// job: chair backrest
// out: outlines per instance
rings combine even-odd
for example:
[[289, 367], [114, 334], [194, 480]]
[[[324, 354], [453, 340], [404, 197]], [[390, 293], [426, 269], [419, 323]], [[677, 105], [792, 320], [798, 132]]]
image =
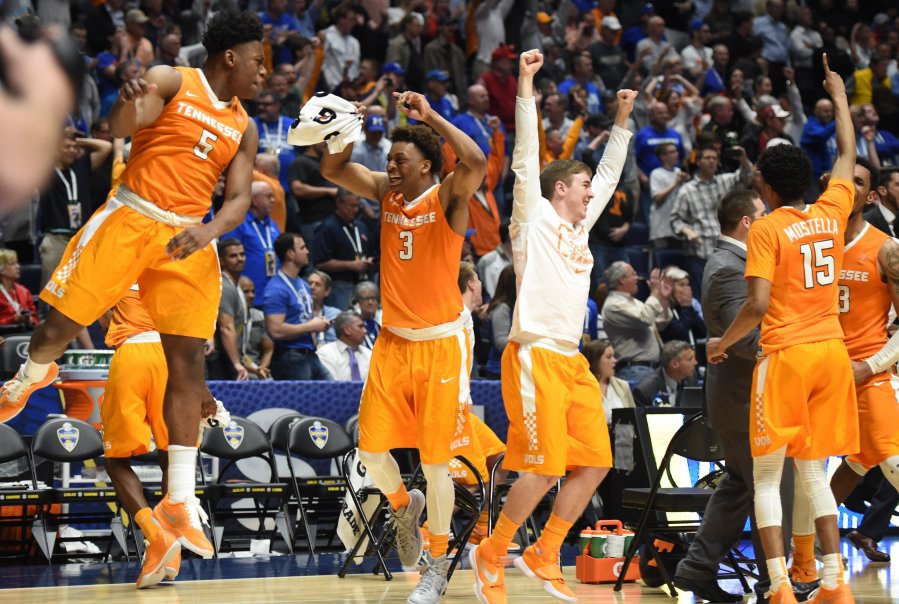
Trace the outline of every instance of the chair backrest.
[[28, 449], [23, 440], [16, 430], [5, 424], [0, 424], [0, 462], [6, 462], [28, 457]]
[[286, 451], [287, 447], [290, 427], [305, 416], [297, 412], [290, 412], [278, 417], [271, 425], [268, 432], [269, 438], [274, 449], [281, 451]]
[[347, 432], [350, 436], [353, 442], [358, 442], [359, 436], [359, 418], [358, 413], [349, 418], [345, 424], [345, 428]]
[[27, 334], [7, 335], [5, 338], [6, 343], [0, 351], [0, 370], [4, 373], [12, 373], [17, 372], [21, 364], [25, 362], [32, 333]]
[[232, 416], [231, 421], [220, 429], [205, 429], [200, 449], [202, 453], [229, 460], [235, 460], [272, 454], [271, 444], [267, 435], [257, 424], [245, 418]]
[[703, 413], [699, 413], [685, 421], [683, 426], [677, 431], [670, 441], [666, 458], [671, 454], [675, 454], [691, 460], [706, 462], [712, 462], [724, 460], [724, 447], [717, 433], [709, 427], [707, 419]]
[[49, 419], [40, 426], [34, 436], [32, 443], [32, 454], [54, 462], [74, 462], [101, 457], [104, 453], [102, 438], [100, 432], [90, 424], [74, 418], [64, 417]]
[[344, 428], [334, 421], [323, 418], [313, 417], [307, 417], [291, 425], [288, 442], [288, 453], [302, 458], [315, 459], [331, 459], [344, 455], [355, 448], [355, 444]]

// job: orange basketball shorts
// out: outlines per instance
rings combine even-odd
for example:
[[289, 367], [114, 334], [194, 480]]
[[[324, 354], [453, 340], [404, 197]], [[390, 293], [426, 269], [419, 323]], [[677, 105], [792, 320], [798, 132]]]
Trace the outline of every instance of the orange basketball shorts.
[[216, 250], [212, 243], [183, 260], [173, 261], [166, 255], [166, 245], [171, 238], [183, 229], [158, 222], [122, 204], [113, 196], [91, 218], [71, 240], [59, 265], [40, 295], [41, 299], [79, 324], [88, 325], [116, 304], [134, 282], [139, 284], [142, 302], [161, 333], [209, 339], [214, 335], [221, 289], [221, 277]]
[[856, 388], [858, 409], [859, 439], [859, 452], [849, 455], [850, 460], [870, 469], [892, 456], [899, 455], [899, 404], [896, 393], [891, 384], [889, 373], [884, 372], [873, 377], [866, 383]]
[[468, 352], [470, 348], [467, 335], [462, 329], [458, 334], [434, 340], [411, 341], [384, 329], [380, 334], [373, 349], [368, 377], [361, 398], [359, 417], [359, 449], [368, 452], [384, 452], [394, 448], [418, 448], [422, 464], [446, 464], [453, 456], [453, 441], [463, 436], [468, 413]]
[[[492, 456], [505, 451], [505, 445], [493, 431], [475, 414], [469, 413], [467, 419], [465, 431], [462, 438], [453, 440], [460, 445], [452, 450], [453, 455], [460, 455], [464, 457], [474, 465], [485, 484], [490, 482], [490, 470], [487, 466], [487, 459]], [[477, 485], [477, 479], [471, 475], [470, 469], [464, 464], [453, 458], [449, 465], [451, 477], [462, 484]]]
[[510, 424], [508, 434], [504, 468], [513, 471], [525, 471], [544, 475], [561, 476], [571, 467], [612, 467], [612, 458], [608, 430], [604, 418], [601, 390], [584, 357], [579, 353], [569, 356], [544, 348], [510, 341], [502, 355], [502, 392]]
[[100, 409], [105, 456], [113, 458], [126, 458], [153, 451], [152, 441], [159, 450], [168, 450], [168, 436], [163, 417], [163, 399], [168, 375], [165, 357], [160, 342], [142, 342], [138, 343], [126, 343], [118, 347], [113, 356], [106, 388]]
[[856, 395], [849, 357], [842, 340], [832, 339], [819, 342], [796, 345], [772, 352], [758, 361], [754, 373], [754, 402], [750, 414], [750, 443], [753, 456], [761, 456], [787, 446], [786, 456], [808, 460], [856, 453], [859, 449], [859, 440]]

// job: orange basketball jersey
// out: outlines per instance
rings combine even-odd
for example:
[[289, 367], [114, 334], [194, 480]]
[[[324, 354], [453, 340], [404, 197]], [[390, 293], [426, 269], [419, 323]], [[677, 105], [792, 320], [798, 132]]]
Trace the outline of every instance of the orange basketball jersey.
[[388, 193], [382, 201], [381, 274], [383, 321], [384, 326], [418, 329], [447, 323], [459, 317], [462, 310], [462, 300], [457, 281], [463, 238], [452, 230], [445, 217], [438, 195], [440, 185], [435, 185], [415, 200], [408, 202], [398, 193]]
[[794, 345], [843, 337], [838, 316], [838, 276], [843, 263], [844, 247], [843, 237], [854, 196], [854, 188], [849, 180], [831, 179], [827, 189], [816, 202], [802, 210], [792, 207], [782, 207], [754, 222], [748, 234], [746, 276], [763, 278], [772, 283], [769, 306], [762, 322], [761, 344], [765, 354]]
[[156, 325], [141, 302], [139, 291], [134, 285], [116, 305], [113, 310], [113, 316], [108, 329], [105, 341], [106, 345], [114, 348], [120, 345], [129, 338], [138, 334], [150, 331], [156, 331]]
[[839, 280], [839, 319], [845, 336], [844, 341], [851, 360], [864, 360], [879, 351], [887, 340], [887, 328], [892, 300], [889, 290], [879, 271], [878, 254], [884, 242], [889, 236], [866, 223], [862, 232], [852, 241], [847, 243]]
[[247, 114], [236, 97], [226, 103], [216, 99], [202, 71], [194, 68], [176, 67], [182, 77], [181, 87], [152, 125], [138, 130], [133, 137], [130, 158], [121, 181], [135, 193], [165, 210], [186, 216], [203, 217], [208, 212], [215, 184], [235, 156], [248, 123]]

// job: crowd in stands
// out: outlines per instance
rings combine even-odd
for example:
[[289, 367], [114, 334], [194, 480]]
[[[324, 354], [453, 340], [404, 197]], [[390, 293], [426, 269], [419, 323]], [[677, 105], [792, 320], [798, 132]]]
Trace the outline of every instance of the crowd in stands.
[[[112, 137], [106, 117], [122, 83], [157, 65], [201, 66], [204, 25], [215, 10], [235, 6], [258, 13], [265, 28], [267, 86], [246, 106], [259, 128], [259, 144], [250, 208], [243, 224], [218, 242], [223, 291], [216, 338], [207, 345], [210, 379], [364, 379], [379, 328], [379, 199], [362, 199], [325, 180], [319, 168], [324, 143], [298, 149], [286, 139], [301, 106], [317, 91], [329, 91], [365, 107], [364, 137], [354, 145], [352, 160], [376, 171], [385, 171], [392, 128], [413, 121], [397, 109], [393, 91], [423, 92], [431, 106], [476, 141], [489, 161], [484, 185], [469, 201], [470, 224], [462, 259], [477, 264], [485, 304], [474, 312], [477, 337], [475, 378], [498, 378], [516, 296], [508, 222], [514, 177], [510, 171], [518, 52], [539, 47], [547, 59], [537, 78], [541, 163], [574, 158], [594, 168], [602, 159], [621, 87], [640, 92], [629, 126], [634, 133], [618, 188], [590, 235], [593, 298], [584, 310], [584, 349], [607, 397], [617, 405], [652, 404], [693, 374], [706, 332], [698, 299], [704, 265], [720, 234], [715, 208], [724, 193], [754, 185], [753, 163], [769, 145], [798, 145], [809, 155], [817, 178], [830, 168], [836, 155], [834, 113], [823, 87], [822, 52], [847, 83], [859, 155], [881, 170], [880, 200], [870, 216], [891, 230], [899, 206], [899, 66], [899, 5], [888, 0], [693, 0], [653, 3], [607, 0], [211, 0], [113, 0], [65, 3], [20, 1], [7, 17], [23, 32], [46, 24], [66, 27], [80, 48], [89, 71], [76, 112], [70, 115], [52, 178], [23, 209], [4, 218], [0, 276], [0, 324], [29, 328], [40, 312], [27, 288], [18, 283], [18, 263], [41, 265], [43, 286], [74, 233], [103, 202], [128, 158], [129, 143]], [[457, 160], [446, 144], [444, 176]], [[222, 185], [211, 203], [211, 214], [222, 204]], [[633, 398], [621, 378], [635, 385]]]

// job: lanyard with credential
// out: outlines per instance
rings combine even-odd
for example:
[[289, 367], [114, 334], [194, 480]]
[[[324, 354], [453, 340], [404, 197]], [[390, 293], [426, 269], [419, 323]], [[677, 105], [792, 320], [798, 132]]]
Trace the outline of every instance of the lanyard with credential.
[[260, 119], [260, 124], [263, 128], [265, 135], [264, 140], [266, 141], [267, 153], [280, 153], [282, 142], [282, 135], [283, 121], [279, 115], [278, 121], [277, 138], [277, 145], [272, 145], [271, 133], [267, 125]]
[[0, 285], [0, 290], [15, 312], [19, 312], [21, 305], [16, 298], [12, 297], [4, 286]]
[[66, 169], [71, 176], [71, 183], [59, 168], [54, 169], [65, 187], [67, 198], [67, 206], [69, 221], [69, 228], [76, 231], [81, 225], [81, 207], [78, 197], [78, 188], [77, 177], [75, 171], [71, 167]]
[[263, 248], [263, 254], [265, 267], [266, 277], [270, 277], [274, 276], [277, 266], [272, 243], [271, 230], [268, 224], [263, 224], [266, 232], [266, 237], [264, 238], [255, 220], [254, 219], [251, 223]]
[[302, 311], [307, 315], [311, 315], [313, 309], [311, 296], [301, 287], [303, 294], [302, 296], [290, 279], [283, 271], [279, 271], [278, 275], [288, 287], [296, 297], [297, 301], [300, 306]]
[[352, 226], [353, 232], [351, 233], [349, 226], [345, 225], [342, 227], [344, 232], [349, 240], [354, 251], [357, 261], [363, 257], [362, 252], [361, 236], [357, 225], [353, 222]]

